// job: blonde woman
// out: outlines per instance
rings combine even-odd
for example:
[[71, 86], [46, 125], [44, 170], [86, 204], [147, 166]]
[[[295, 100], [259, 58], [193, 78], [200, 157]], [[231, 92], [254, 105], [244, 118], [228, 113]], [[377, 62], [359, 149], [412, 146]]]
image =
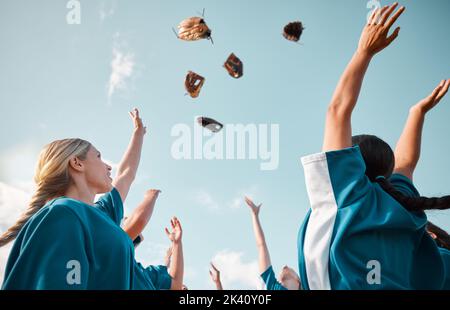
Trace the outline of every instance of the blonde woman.
[[[14, 225], [0, 237], [0, 247], [16, 239], [10, 254], [6, 268], [3, 289], [166, 289], [177, 286], [166, 272], [155, 277], [150, 271], [137, 264], [134, 257], [134, 247], [132, 241], [124, 230], [119, 226], [123, 216], [123, 202], [135, 177], [140, 158], [143, 141], [146, 130], [139, 116], [139, 112], [135, 109], [131, 114], [135, 127], [130, 144], [118, 168], [117, 176], [113, 182], [111, 175], [111, 167], [102, 161], [100, 152], [90, 143], [81, 139], [67, 139], [54, 141], [46, 146], [41, 152], [35, 175], [36, 190], [26, 211]], [[95, 194], [106, 193], [94, 204]]]

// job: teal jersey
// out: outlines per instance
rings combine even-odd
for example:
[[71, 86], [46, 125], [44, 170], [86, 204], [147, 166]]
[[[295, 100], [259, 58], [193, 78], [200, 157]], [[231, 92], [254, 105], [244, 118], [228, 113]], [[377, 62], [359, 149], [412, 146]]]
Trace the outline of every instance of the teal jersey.
[[444, 289], [446, 290], [450, 290], [450, 251], [444, 248], [439, 248], [440, 253], [445, 267], [445, 282], [443, 288]]
[[272, 266], [269, 266], [267, 270], [261, 274], [261, 277], [265, 284], [265, 289], [268, 290], [288, 290], [281, 283], [277, 281], [274, 271]]
[[45, 206], [29, 219], [19, 233], [11, 250], [6, 267], [2, 289], [25, 290], [43, 289], [48, 290], [85, 289], [91, 290], [170, 289], [171, 281], [166, 269], [151, 266], [147, 268], [136, 262], [134, 256], [134, 247], [132, 241], [119, 225], [123, 216], [123, 205], [120, 195], [114, 187], [111, 192], [105, 194], [92, 206], [77, 200], [65, 197], [61, 197], [48, 202]]
[[[410, 212], [381, 188], [379, 184], [371, 182], [365, 174], [366, 166], [358, 146], [350, 148], [312, 155], [302, 158], [308, 195], [311, 207], [299, 232], [298, 242], [299, 258], [299, 269], [303, 287], [307, 289], [443, 289], [450, 270], [446, 269], [450, 261], [438, 248], [436, 244], [426, 231], [427, 218], [424, 212]], [[405, 195], [416, 198], [420, 194], [409, 179], [399, 174], [394, 174], [390, 179], [391, 184]]]

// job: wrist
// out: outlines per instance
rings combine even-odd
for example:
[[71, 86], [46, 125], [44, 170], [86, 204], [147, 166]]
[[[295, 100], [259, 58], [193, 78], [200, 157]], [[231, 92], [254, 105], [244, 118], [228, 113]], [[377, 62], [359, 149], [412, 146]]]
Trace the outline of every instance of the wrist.
[[428, 111], [422, 103], [419, 103], [410, 108], [410, 114], [420, 115], [421, 116], [425, 116], [425, 115]]
[[365, 49], [362, 49], [358, 48], [355, 53], [355, 56], [363, 60], [367, 61], [371, 61], [375, 54]]
[[146, 131], [144, 127], [135, 127], [133, 133], [134, 135], [143, 136], [145, 135]]

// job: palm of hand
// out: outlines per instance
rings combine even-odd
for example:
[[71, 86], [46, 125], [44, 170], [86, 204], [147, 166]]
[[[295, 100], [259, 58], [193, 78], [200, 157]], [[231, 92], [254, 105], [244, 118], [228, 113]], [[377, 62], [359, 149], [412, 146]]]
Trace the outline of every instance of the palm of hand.
[[139, 115], [139, 110], [135, 108], [133, 111], [129, 112], [131, 118], [132, 118], [134, 125], [135, 130], [143, 133], [144, 135], [146, 132], [146, 128], [143, 124], [142, 120]]
[[176, 243], [180, 241], [181, 241], [182, 235], [182, 230], [181, 225], [177, 218], [175, 216], [171, 221], [172, 231], [169, 231], [166, 227], [165, 230], [167, 235], [170, 241]]
[[447, 93], [450, 86], [450, 79], [448, 80], [442, 80], [440, 83], [433, 91], [430, 95], [421, 101], [419, 102], [418, 106], [422, 107], [423, 108], [425, 112], [427, 112], [436, 106], [446, 94]]
[[260, 208], [262, 204], [261, 204], [257, 206], [254, 203], [250, 198], [246, 197], [245, 196], [245, 200], [247, 204], [251, 209], [254, 214], [257, 215], [259, 214]]

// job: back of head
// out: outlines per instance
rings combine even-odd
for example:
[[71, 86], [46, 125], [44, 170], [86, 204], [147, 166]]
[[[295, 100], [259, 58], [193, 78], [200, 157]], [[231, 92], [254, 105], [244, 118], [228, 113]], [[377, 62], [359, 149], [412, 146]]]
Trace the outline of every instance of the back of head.
[[395, 162], [395, 158], [394, 153], [391, 148], [386, 142], [379, 138], [375, 136], [371, 135], [358, 135], [352, 137], [352, 145], [358, 145], [360, 149], [362, 155], [366, 166], [366, 174], [373, 183], [378, 176], [383, 176], [388, 179], [392, 174], [394, 168]]
[[31, 199], [29, 206], [16, 223], [0, 236], [0, 247], [5, 245], [16, 238], [21, 229], [30, 218], [39, 210], [44, 206], [46, 202], [53, 198], [64, 195], [71, 183], [71, 178], [69, 172], [69, 162], [71, 158], [76, 157], [82, 160], [86, 158], [87, 153], [92, 145], [88, 142], [81, 139], [65, 139], [54, 141], [44, 147], [40, 153], [39, 159], [37, 165], [34, 180], [36, 184], [36, 190]]
[[[410, 211], [420, 211], [436, 209], [440, 209], [441, 210], [450, 208], [450, 196], [446, 196], [437, 198], [417, 197], [410, 197], [405, 195], [394, 187], [389, 181], [389, 179], [393, 172], [395, 164], [395, 156], [390, 146], [384, 140], [372, 135], [360, 135], [351, 137], [353, 145], [358, 145], [361, 151], [366, 167], [366, 171], [365, 173], [372, 182], [377, 182], [382, 188], [386, 192], [391, 196], [405, 208]], [[385, 178], [377, 178], [382, 176]]]

